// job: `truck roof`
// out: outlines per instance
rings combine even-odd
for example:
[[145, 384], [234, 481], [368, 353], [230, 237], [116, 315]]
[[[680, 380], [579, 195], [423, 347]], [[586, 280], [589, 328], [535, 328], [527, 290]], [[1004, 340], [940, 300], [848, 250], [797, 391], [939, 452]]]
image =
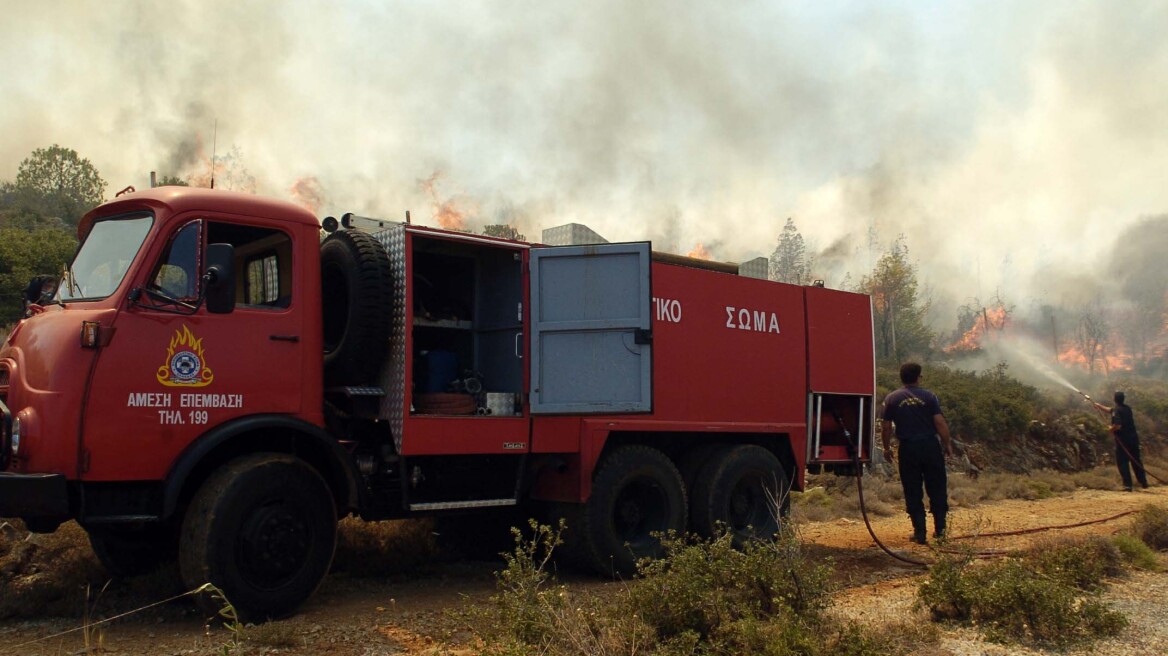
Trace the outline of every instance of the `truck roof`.
[[83, 216], [78, 226], [78, 237], [85, 237], [95, 219], [131, 211], [144, 209], [165, 210], [170, 213], [201, 210], [260, 216], [296, 223], [319, 226], [319, 219], [308, 210], [292, 203], [258, 195], [229, 191], [177, 186], [163, 186], [124, 194], [91, 210]]

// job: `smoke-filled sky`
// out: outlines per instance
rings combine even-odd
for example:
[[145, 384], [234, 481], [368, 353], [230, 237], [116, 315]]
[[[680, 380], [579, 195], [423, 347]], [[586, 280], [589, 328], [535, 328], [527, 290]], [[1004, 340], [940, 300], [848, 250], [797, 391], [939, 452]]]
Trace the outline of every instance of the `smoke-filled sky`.
[[903, 233], [924, 285], [943, 307], [1002, 291], [1011, 302], [1058, 301], [1065, 290], [1082, 289], [1082, 278], [1105, 277], [1117, 233], [1144, 217], [1168, 212], [1168, 1], [786, 2], [463, 0], [70, 2], [0, 1], [0, 179], [13, 180], [20, 161], [36, 148], [59, 143], [90, 159], [115, 191], [127, 185], [146, 186], [152, 169], [162, 175], [196, 176], [212, 144], [254, 179], [259, 192], [292, 199], [294, 185], [320, 196], [320, 215], [344, 212], [434, 222], [435, 204], [469, 215], [471, 226], [509, 221], [537, 240], [540, 229], [568, 222], [584, 222], [612, 241], [653, 238], [658, 249], [684, 253], [702, 241], [715, 259], [739, 261], [770, 253], [788, 216], [821, 258], [817, 273], [836, 285], [847, 272], [857, 280], [896, 236]]

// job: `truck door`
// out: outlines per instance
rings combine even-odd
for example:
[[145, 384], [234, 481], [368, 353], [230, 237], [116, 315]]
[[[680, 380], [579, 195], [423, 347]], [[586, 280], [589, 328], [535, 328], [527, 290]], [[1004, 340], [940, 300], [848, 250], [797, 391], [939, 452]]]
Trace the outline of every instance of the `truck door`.
[[[116, 320], [112, 339], [100, 352], [92, 380], [83, 444], [90, 465], [84, 477], [91, 481], [163, 478], [177, 455], [203, 433], [230, 420], [257, 412], [293, 414], [303, 412], [303, 357], [301, 341], [305, 300], [293, 294], [292, 238], [280, 225], [243, 225], [234, 219], [220, 221], [202, 214], [178, 225], [169, 235], [160, 235], [166, 244], [134, 275], [132, 296]], [[208, 243], [229, 243], [235, 246], [237, 305], [231, 314], [211, 314], [198, 302], [205, 269], [204, 253]]]
[[530, 252], [531, 345], [530, 404], [532, 414], [569, 413], [606, 414], [652, 412], [652, 380], [650, 244], [635, 243], [533, 248]]

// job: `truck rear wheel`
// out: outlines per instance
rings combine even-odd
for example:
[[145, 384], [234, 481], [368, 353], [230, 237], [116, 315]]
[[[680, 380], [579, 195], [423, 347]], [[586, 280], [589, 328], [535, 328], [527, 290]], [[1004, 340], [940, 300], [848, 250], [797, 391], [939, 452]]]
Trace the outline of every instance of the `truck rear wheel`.
[[150, 573], [177, 559], [177, 542], [170, 527], [161, 526], [136, 528], [107, 526], [102, 527], [86, 526], [86, 530], [95, 555], [106, 571], [112, 578], [126, 578]]
[[769, 450], [757, 445], [738, 445], [724, 448], [713, 454], [694, 482], [691, 497], [691, 519], [694, 530], [704, 537], [711, 537], [728, 530], [738, 545], [749, 539], [773, 539], [779, 532], [783, 498], [789, 491], [787, 478], [780, 462]]
[[[230, 462], [212, 475], [197, 492], [184, 519], [178, 559], [184, 583], [190, 590], [209, 582], [221, 590], [243, 622], [254, 622], [287, 617], [314, 592], [328, 571], [335, 550], [337, 522], [335, 505], [329, 488], [321, 476], [307, 464], [289, 455], [269, 453], [246, 456]], [[219, 612], [208, 595], [199, 600], [208, 611]]]
[[390, 260], [381, 244], [371, 235], [351, 230], [333, 232], [321, 245], [322, 306], [323, 320], [324, 376], [326, 385], [349, 385], [375, 382], [388, 348], [393, 306]]
[[682, 532], [685, 528], [687, 512], [684, 486], [680, 473], [668, 457], [656, 449], [638, 445], [619, 447], [607, 458], [593, 481], [592, 494], [582, 510], [581, 536], [594, 569], [601, 574], [630, 576], [635, 573], [637, 560], [647, 557], [659, 557], [662, 552], [660, 541], [654, 534], [671, 531]]

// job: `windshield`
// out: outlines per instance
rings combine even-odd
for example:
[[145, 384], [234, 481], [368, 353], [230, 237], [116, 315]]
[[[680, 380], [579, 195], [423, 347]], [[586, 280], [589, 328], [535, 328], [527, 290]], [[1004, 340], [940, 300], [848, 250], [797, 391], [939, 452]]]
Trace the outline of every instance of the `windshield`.
[[129, 215], [95, 222], [87, 237], [80, 247], [59, 288], [59, 300], [64, 301], [105, 298], [114, 292], [121, 282], [150, 229], [153, 219], [152, 215]]

